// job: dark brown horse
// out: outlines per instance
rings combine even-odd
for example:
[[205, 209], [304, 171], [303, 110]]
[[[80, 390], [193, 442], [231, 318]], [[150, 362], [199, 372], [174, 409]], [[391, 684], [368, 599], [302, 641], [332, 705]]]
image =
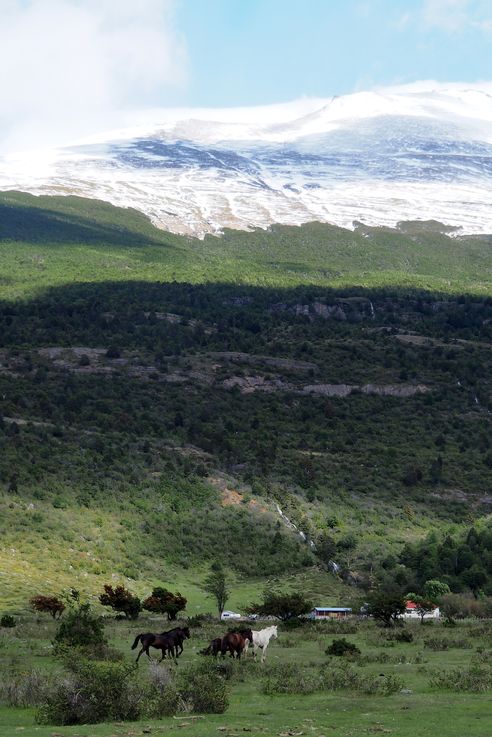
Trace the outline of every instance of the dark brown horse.
[[232, 657], [236, 656], [239, 659], [248, 642], [251, 644], [253, 643], [253, 635], [251, 629], [243, 629], [237, 632], [229, 632], [222, 638], [221, 647], [221, 652], [224, 657], [227, 651]]
[[148, 658], [151, 659], [149, 648], [152, 647], [156, 649], [160, 649], [162, 653], [161, 662], [166, 657], [166, 653], [175, 660], [183, 651], [183, 642], [190, 637], [190, 632], [188, 627], [182, 628], [178, 627], [160, 634], [150, 633], [142, 633], [137, 635], [131, 649], [135, 649], [140, 642], [142, 647], [136, 659], [137, 664], [141, 655], [145, 652]]
[[222, 637], [218, 637], [211, 641], [209, 646], [200, 652], [201, 654], [206, 655], [212, 654], [215, 658], [221, 651], [222, 641]]

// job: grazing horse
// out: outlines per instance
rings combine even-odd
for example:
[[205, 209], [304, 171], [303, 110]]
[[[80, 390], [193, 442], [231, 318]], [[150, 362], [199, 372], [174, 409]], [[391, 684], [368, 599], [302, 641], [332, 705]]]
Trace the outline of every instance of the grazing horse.
[[237, 632], [229, 632], [222, 638], [221, 647], [221, 652], [224, 657], [227, 651], [231, 654], [231, 658], [235, 656], [239, 659], [247, 646], [247, 644], [253, 642], [253, 637], [251, 629], [244, 629]]
[[207, 655], [212, 654], [215, 658], [221, 652], [222, 640], [221, 636], [213, 639], [208, 647], [200, 651], [200, 654]]
[[[262, 650], [261, 662], [265, 662], [266, 651], [271, 638], [276, 639], [278, 636], [277, 625], [273, 625], [258, 631], [252, 631], [252, 641], [250, 641], [253, 647], [253, 656], [255, 660], [258, 649]], [[246, 647], [246, 651], [247, 653], [248, 645]]]
[[175, 659], [183, 652], [183, 640], [190, 638], [190, 632], [188, 627], [182, 628], [178, 627], [160, 634], [150, 633], [144, 633], [137, 635], [131, 649], [135, 649], [140, 641], [142, 647], [135, 661], [138, 663], [140, 656], [145, 652], [148, 658], [151, 659], [149, 648], [151, 647], [162, 650], [161, 662], [165, 658], [167, 653]]

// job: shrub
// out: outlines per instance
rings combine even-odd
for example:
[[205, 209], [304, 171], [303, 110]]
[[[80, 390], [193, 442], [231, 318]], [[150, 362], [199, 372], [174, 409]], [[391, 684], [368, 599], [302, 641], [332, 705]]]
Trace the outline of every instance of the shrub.
[[492, 668], [474, 664], [466, 670], [459, 668], [446, 671], [436, 671], [432, 674], [429, 683], [436, 688], [458, 692], [462, 692], [483, 693], [492, 690]]
[[340, 656], [356, 656], [361, 654], [360, 650], [355, 644], [348, 641], [344, 638], [340, 638], [332, 641], [331, 645], [326, 648], [325, 652], [327, 655]]
[[117, 586], [114, 588], [107, 583], [104, 587], [104, 592], [98, 597], [101, 605], [111, 607], [114, 611], [123, 613], [125, 617], [131, 620], [136, 620], [142, 609], [142, 605], [139, 598], [133, 594], [122, 585]]
[[326, 633], [336, 635], [356, 634], [358, 631], [358, 627], [356, 621], [332, 620], [333, 621], [319, 622], [314, 623], [316, 631], [326, 634]]
[[371, 695], [383, 695], [387, 696], [398, 692], [402, 689], [404, 684], [399, 678], [392, 675], [383, 675], [379, 676], [369, 675], [366, 676], [358, 674], [356, 670], [352, 667], [333, 668], [328, 666], [323, 666], [321, 673], [323, 686], [327, 690], [336, 690], [347, 689]]
[[405, 643], [409, 643], [413, 642], [414, 638], [413, 634], [411, 631], [403, 629], [394, 633], [394, 639], [398, 642]]
[[70, 610], [64, 619], [60, 624], [54, 639], [55, 653], [61, 655], [66, 654], [66, 650], [73, 647], [91, 650], [93, 654], [97, 656], [98, 650], [103, 657], [107, 647], [107, 641], [104, 634], [104, 623], [101, 617], [94, 614], [88, 604], [83, 604], [78, 607]]
[[172, 675], [168, 666], [153, 661], [149, 663], [149, 679], [150, 683], [148, 707], [149, 716], [159, 717], [164, 716], [171, 716], [183, 709], [183, 703], [180, 695], [175, 685], [172, 680]]
[[5, 614], [1, 616], [0, 621], [0, 627], [5, 628], [12, 628], [16, 626], [16, 622], [14, 617], [9, 614]]
[[256, 613], [262, 616], [273, 616], [278, 618], [285, 622], [294, 618], [298, 618], [312, 610], [314, 604], [308, 599], [306, 599], [302, 593], [294, 591], [287, 593], [276, 593], [269, 591], [264, 591], [263, 602], [251, 604], [246, 611], [250, 613]]
[[441, 598], [441, 608], [444, 615], [449, 619], [455, 619], [474, 618], [485, 619], [492, 616], [492, 600], [490, 597], [485, 599], [477, 599], [472, 596], [463, 594], [447, 594]]
[[359, 675], [353, 667], [334, 667], [331, 665], [324, 665], [321, 670], [321, 680], [322, 688], [326, 690], [332, 691], [344, 689], [353, 690], [357, 690], [359, 686], [360, 680]]
[[168, 620], [176, 620], [178, 613], [186, 608], [187, 603], [187, 599], [178, 592], [174, 594], [163, 587], [155, 587], [150, 596], [146, 598], [142, 604], [143, 609], [151, 612], [158, 613], [167, 614]]
[[189, 627], [194, 628], [201, 628], [204, 624], [214, 620], [214, 617], [212, 615], [202, 614], [197, 614], [191, 616], [187, 618], [186, 622]]
[[88, 724], [113, 720], [134, 720], [140, 716], [144, 701], [130, 678], [135, 667], [121, 664], [102, 662], [92, 662], [85, 660], [75, 660], [70, 663], [71, 673], [60, 681], [57, 685], [47, 696], [43, 704], [38, 710], [36, 720], [42, 724], [56, 724], [61, 725]]
[[310, 694], [315, 692], [320, 689], [321, 685], [320, 677], [308, 671], [304, 668], [296, 663], [290, 663], [288, 664], [276, 664], [268, 667], [265, 671], [266, 676], [263, 681], [261, 688], [262, 692], [269, 695], [285, 693], [298, 694]]
[[390, 674], [391, 675], [373, 676], [365, 676], [360, 678], [357, 690], [368, 695], [379, 695], [388, 696], [400, 692], [404, 685], [402, 680], [398, 677]]
[[228, 695], [225, 680], [213, 664], [204, 663], [199, 666], [190, 666], [178, 674], [177, 687], [182, 701], [186, 706], [186, 710], [196, 713], [224, 713], [228, 706]]
[[33, 610], [40, 612], [45, 612], [50, 614], [55, 619], [60, 617], [65, 609], [65, 604], [60, 599], [54, 596], [35, 595], [30, 600], [30, 605]]
[[24, 671], [11, 671], [0, 676], [0, 701], [11, 707], [28, 707], [37, 706], [42, 703], [51, 687], [51, 679], [46, 673], [35, 670]]
[[464, 639], [451, 639], [434, 637], [432, 638], [428, 638], [424, 640], [424, 647], [434, 651], [444, 651], [450, 648], [454, 648], [471, 649], [471, 645], [469, 641]]

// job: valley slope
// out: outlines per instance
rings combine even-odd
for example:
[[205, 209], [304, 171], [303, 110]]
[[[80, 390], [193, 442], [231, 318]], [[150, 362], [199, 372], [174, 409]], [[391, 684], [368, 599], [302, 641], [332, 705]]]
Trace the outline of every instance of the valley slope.
[[[397, 229], [360, 226], [353, 231], [318, 223], [197, 239], [159, 231], [141, 213], [75, 197], [36, 197], [12, 192], [0, 195], [0, 280], [1, 514], [0, 589], [9, 606], [22, 606], [29, 594], [72, 586], [95, 594], [105, 582], [118, 581], [143, 594], [156, 581], [183, 590], [198, 611], [208, 607], [198, 586], [210, 561], [220, 560], [237, 580], [234, 604], [243, 606], [265, 585], [300, 585], [331, 603], [358, 595], [347, 583], [366, 585], [398, 577], [407, 588], [415, 584], [415, 573], [398, 559], [403, 546], [432, 532], [462, 535], [472, 523], [487, 528], [492, 478], [491, 431], [492, 268], [489, 236], [450, 238], [440, 223], [404, 223]], [[343, 576], [332, 575], [334, 560]], [[289, 527], [279, 510], [299, 529]]]

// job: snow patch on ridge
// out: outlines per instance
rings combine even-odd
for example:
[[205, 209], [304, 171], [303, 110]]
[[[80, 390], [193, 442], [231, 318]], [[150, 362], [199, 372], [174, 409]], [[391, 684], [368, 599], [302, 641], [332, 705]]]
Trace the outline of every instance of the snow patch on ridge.
[[0, 189], [17, 189], [37, 194], [76, 194], [142, 210], [157, 226], [176, 232], [201, 236], [228, 228], [265, 228], [276, 222], [295, 226], [314, 219], [350, 228], [354, 222], [392, 226], [403, 220], [436, 220], [461, 228], [461, 233], [491, 233], [492, 225], [492, 82], [478, 86], [418, 84], [319, 100], [302, 100], [282, 105], [225, 110], [185, 110], [153, 111], [136, 114], [128, 127], [88, 138], [62, 149], [5, 155], [0, 161]]

